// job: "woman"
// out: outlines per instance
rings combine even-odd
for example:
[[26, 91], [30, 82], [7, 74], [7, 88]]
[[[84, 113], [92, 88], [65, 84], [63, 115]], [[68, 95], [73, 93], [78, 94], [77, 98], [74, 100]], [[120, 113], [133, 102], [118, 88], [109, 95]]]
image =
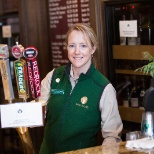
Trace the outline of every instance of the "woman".
[[96, 50], [97, 46], [97, 40], [95, 34], [91, 28], [86, 24], [81, 23], [77, 23], [70, 28], [67, 34], [66, 42], [67, 46], [68, 58], [70, 62], [67, 66], [61, 66], [49, 72], [45, 79], [41, 82], [42, 90], [40, 100], [47, 101], [47, 108], [46, 123], [43, 142], [41, 146], [40, 154], [49, 154], [68, 151], [78, 149], [96, 146], [97, 142], [97, 134], [101, 127], [104, 140], [103, 144], [108, 143], [121, 141], [120, 137], [118, 136], [122, 129], [122, 122], [118, 110], [115, 90], [111, 84], [95, 67], [92, 60], [93, 55]]

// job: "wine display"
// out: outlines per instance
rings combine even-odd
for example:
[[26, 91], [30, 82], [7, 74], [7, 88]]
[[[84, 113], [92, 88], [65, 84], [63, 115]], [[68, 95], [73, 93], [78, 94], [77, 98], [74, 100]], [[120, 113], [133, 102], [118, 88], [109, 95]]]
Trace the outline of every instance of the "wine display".
[[[116, 89], [117, 93], [118, 102], [119, 106], [122, 106], [136, 108], [143, 108], [143, 100], [145, 92], [149, 87], [151, 78], [150, 74], [145, 74], [141, 72], [135, 72], [136, 69], [148, 64], [148, 60], [143, 57], [143, 52], [148, 52], [152, 55], [154, 55], [154, 18], [152, 15], [154, 12], [154, 7], [153, 3], [149, 5], [149, 3], [143, 2], [144, 3], [138, 2], [130, 2], [126, 3], [122, 2], [115, 5], [115, 2], [106, 2], [105, 17], [106, 31], [107, 49], [107, 53], [108, 61], [107, 59], [108, 73], [108, 77], [109, 79]], [[108, 17], [110, 14], [112, 18], [108, 19]]]

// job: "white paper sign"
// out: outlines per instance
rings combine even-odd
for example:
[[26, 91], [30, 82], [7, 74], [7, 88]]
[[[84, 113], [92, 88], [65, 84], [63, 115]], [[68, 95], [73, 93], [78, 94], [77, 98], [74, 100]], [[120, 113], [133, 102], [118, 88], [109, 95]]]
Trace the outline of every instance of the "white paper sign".
[[30, 126], [34, 127], [38, 126], [42, 126], [43, 125], [42, 110], [42, 103], [38, 102], [32, 103], [28, 102], [24, 103], [23, 102], [21, 103], [17, 103], [4, 105], [0, 105], [1, 113], [1, 127], [3, 128], [7, 128], [25, 126], [29, 127]]
[[2, 32], [3, 38], [11, 38], [12, 36], [11, 26], [9, 25], [4, 25], [6, 26], [2, 26]]
[[120, 37], [137, 37], [137, 20], [132, 20], [128, 21], [126, 20], [124, 21], [119, 21], [119, 27], [120, 33]]

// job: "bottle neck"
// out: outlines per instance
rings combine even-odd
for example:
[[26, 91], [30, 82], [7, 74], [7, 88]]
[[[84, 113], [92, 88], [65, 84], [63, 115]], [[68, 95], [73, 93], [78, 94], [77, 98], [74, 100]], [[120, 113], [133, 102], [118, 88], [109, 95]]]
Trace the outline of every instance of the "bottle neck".
[[124, 14], [122, 17], [122, 20], [126, 20], [126, 18]]
[[134, 20], [132, 13], [131, 15], [130, 13], [130, 20]]

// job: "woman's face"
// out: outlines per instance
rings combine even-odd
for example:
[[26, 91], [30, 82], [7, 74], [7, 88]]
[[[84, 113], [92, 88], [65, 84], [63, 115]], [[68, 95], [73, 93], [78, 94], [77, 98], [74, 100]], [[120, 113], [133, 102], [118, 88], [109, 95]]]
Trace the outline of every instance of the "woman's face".
[[80, 73], [81, 72], [85, 73], [89, 68], [91, 64], [91, 56], [94, 52], [96, 50], [92, 48], [88, 38], [86, 39], [84, 35], [83, 36], [82, 32], [75, 30], [74, 30], [69, 34], [68, 41], [67, 49], [68, 51], [68, 57], [70, 61], [71, 62], [74, 69], [80, 69]]

